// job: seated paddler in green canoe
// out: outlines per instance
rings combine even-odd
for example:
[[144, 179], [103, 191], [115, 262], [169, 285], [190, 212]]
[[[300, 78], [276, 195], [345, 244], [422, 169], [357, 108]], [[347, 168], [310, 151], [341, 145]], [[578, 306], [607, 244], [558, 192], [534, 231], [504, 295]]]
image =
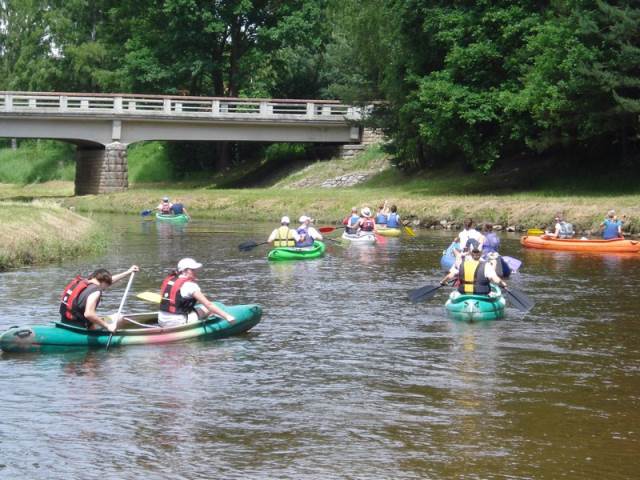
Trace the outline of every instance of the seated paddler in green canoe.
[[173, 327], [198, 321], [213, 315], [219, 316], [232, 324], [235, 320], [234, 316], [226, 312], [212, 303], [202, 292], [197, 283], [196, 271], [202, 267], [201, 263], [197, 262], [192, 258], [182, 258], [177, 265], [177, 269], [171, 272], [162, 282], [160, 294], [161, 298], [158, 316], [158, 324], [162, 327]]
[[281, 225], [273, 230], [268, 238], [267, 243], [272, 243], [274, 248], [284, 248], [286, 247], [291, 248], [296, 246], [296, 242], [299, 240], [299, 236], [295, 229], [290, 228], [290, 218], [286, 215], [281, 218]]
[[451, 293], [445, 306], [450, 315], [456, 319], [472, 321], [479, 320], [488, 320], [501, 318], [504, 314], [505, 301], [499, 288], [492, 287], [491, 283], [506, 288], [506, 283], [497, 274], [491, 263], [481, 260], [482, 252], [478, 243], [474, 243], [468, 255], [461, 262], [455, 262], [446, 276], [439, 283], [444, 286], [451, 280], [456, 279], [457, 289]]
[[103, 291], [123, 278], [140, 270], [138, 266], [133, 265], [126, 271], [112, 276], [108, 270], [102, 268], [96, 270], [86, 279], [78, 276], [71, 281], [65, 288], [62, 294], [60, 308], [61, 322], [67, 324], [93, 330], [104, 328], [111, 332], [115, 331], [118, 325], [106, 317], [100, 317], [96, 311], [100, 302]]

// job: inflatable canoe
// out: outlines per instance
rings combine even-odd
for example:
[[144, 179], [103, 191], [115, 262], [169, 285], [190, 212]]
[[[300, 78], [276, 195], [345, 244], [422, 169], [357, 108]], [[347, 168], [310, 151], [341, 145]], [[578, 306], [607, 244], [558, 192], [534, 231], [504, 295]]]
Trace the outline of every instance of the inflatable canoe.
[[344, 232], [341, 238], [349, 241], [354, 244], [365, 245], [370, 245], [375, 244], [376, 240], [375, 234], [371, 233], [347, 234], [349, 233]]
[[618, 239], [607, 240], [595, 239], [558, 239], [545, 236], [523, 236], [521, 239], [521, 244], [526, 247], [531, 248], [561, 251], [587, 252], [610, 253], [635, 253], [640, 252], [640, 242], [634, 240]]
[[506, 302], [499, 287], [492, 284], [492, 295], [461, 294], [457, 291], [452, 292], [444, 305], [450, 317], [456, 320], [470, 322], [492, 320], [500, 319], [504, 317], [504, 311]]
[[391, 228], [376, 226], [376, 233], [379, 235], [386, 237], [397, 237], [401, 235], [402, 234], [402, 230], [398, 228]]
[[[174, 327], [163, 328], [157, 325], [157, 312], [124, 315], [130, 321], [125, 323], [122, 328], [115, 332], [111, 340], [110, 347], [170, 343], [197, 339], [204, 340], [223, 338], [247, 332], [260, 321], [262, 310], [258, 304], [227, 306], [216, 302], [217, 306], [232, 314], [236, 319], [232, 324], [214, 315], [204, 320]], [[12, 327], [0, 336], [0, 349], [6, 352], [53, 352], [77, 348], [105, 348], [111, 334], [105, 330], [90, 330], [57, 322], [49, 324]]]
[[270, 251], [267, 256], [268, 260], [276, 261], [287, 260], [301, 260], [318, 258], [323, 256], [326, 248], [325, 244], [319, 241], [315, 241], [312, 247], [303, 248], [289, 247], [282, 247], [276, 248]]
[[166, 214], [156, 213], [156, 221], [175, 223], [185, 223], [189, 221], [189, 217], [185, 214], [174, 215], [172, 214], [168, 215]]

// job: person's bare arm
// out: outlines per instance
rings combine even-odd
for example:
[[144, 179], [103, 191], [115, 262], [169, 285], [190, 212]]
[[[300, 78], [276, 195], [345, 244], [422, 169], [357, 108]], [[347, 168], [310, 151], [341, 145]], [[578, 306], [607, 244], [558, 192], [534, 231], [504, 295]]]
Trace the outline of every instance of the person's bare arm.
[[235, 321], [235, 317], [219, 308], [206, 298], [206, 297], [200, 290], [194, 293], [193, 297], [206, 308], [209, 314], [213, 314], [221, 317], [231, 323], [231, 322]]

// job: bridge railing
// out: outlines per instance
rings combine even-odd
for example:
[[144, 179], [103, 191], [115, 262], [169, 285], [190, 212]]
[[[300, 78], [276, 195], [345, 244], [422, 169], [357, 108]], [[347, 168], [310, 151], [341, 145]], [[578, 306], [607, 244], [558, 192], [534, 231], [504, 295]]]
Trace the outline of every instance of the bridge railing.
[[323, 120], [358, 120], [362, 117], [360, 109], [334, 101], [254, 99], [217, 97], [180, 97], [151, 95], [107, 94], [44, 93], [28, 92], [0, 92], [0, 113], [32, 113], [74, 115], [99, 114], [186, 117], [253, 117], [265, 119], [292, 118]]

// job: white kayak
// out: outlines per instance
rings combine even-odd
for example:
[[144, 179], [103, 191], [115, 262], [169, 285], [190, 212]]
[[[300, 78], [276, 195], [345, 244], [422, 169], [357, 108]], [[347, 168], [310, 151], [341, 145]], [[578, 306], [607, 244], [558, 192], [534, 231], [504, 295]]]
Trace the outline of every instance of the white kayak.
[[375, 244], [376, 238], [374, 233], [369, 233], [349, 234], [344, 232], [341, 239], [347, 240], [355, 244], [370, 245]]

